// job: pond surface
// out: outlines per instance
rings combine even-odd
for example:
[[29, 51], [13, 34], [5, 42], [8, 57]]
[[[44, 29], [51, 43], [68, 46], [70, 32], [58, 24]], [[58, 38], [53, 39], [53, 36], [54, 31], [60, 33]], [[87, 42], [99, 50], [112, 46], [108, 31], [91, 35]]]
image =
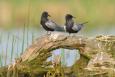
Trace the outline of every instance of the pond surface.
[[[31, 28], [29, 29], [16, 29], [7, 31], [0, 29], [0, 66], [3, 66], [11, 63], [15, 61], [13, 60], [18, 57], [24, 52], [21, 51], [24, 51], [30, 44], [31, 46], [32, 41], [41, 36], [45, 34], [47, 34], [45, 33], [47, 32], [42, 29], [38, 29], [40, 30]], [[59, 49], [57, 51], [56, 49], [53, 53], [54, 55], [50, 58], [53, 58], [55, 54], [56, 55], [64, 55], [64, 56], [61, 60], [63, 64], [69, 66], [73, 65], [75, 61], [79, 59], [80, 56], [79, 55], [78, 50], [69, 50], [63, 49], [65, 50]], [[84, 32], [84, 30], [83, 30], [77, 34], [76, 35], [90, 36], [103, 35], [113, 35], [115, 34], [114, 28], [107, 29], [97, 28], [93, 31], [88, 32]]]

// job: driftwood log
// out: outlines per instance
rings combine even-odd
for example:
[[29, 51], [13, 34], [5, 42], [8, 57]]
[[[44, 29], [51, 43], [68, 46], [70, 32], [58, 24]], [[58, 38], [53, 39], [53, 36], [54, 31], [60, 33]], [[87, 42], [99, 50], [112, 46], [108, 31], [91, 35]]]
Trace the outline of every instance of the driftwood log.
[[[96, 62], [94, 63], [91, 61], [95, 61], [91, 59], [95, 59], [95, 55], [101, 52], [107, 53], [107, 54], [111, 55], [112, 61], [113, 61], [112, 64], [114, 67], [106, 67], [110, 70], [109, 68], [111, 68], [114, 70], [115, 49], [115, 36], [106, 36], [88, 37], [89, 38], [85, 37], [76, 35], [70, 35], [66, 33], [54, 32], [49, 35], [45, 35], [41, 37], [36, 39], [25, 51], [20, 57], [21, 58], [16, 59], [15, 63], [12, 64], [8, 66], [2, 67], [0, 70], [0, 77], [40, 77], [38, 76], [43, 77], [43, 75], [44, 73], [45, 75], [50, 68], [47, 66], [51, 65], [51, 62], [46, 62], [47, 58], [51, 56], [51, 52], [54, 50], [61, 48], [70, 49], [70, 50], [74, 49], [78, 49], [81, 56], [80, 57], [79, 61], [76, 62], [71, 68], [71, 70], [76, 70], [74, 71], [73, 71], [77, 77], [88, 77], [92, 76], [99, 77], [105, 77], [106, 74], [107, 76], [108, 77], [108, 71], [99, 72], [98, 70], [94, 71], [95, 67]], [[98, 63], [97, 61], [97, 65], [101, 65], [100, 64], [100, 62]], [[91, 65], [92, 67], [88, 66]], [[104, 56], [102, 55], [101, 55], [102, 57]], [[84, 74], [86, 73], [87, 75]], [[98, 55], [97, 57], [99, 57]], [[100, 68], [99, 70], [101, 70]], [[42, 76], [40, 76], [41, 74]], [[113, 76], [109, 76], [111, 77]], [[106, 63], [106, 60], [105, 61]]]

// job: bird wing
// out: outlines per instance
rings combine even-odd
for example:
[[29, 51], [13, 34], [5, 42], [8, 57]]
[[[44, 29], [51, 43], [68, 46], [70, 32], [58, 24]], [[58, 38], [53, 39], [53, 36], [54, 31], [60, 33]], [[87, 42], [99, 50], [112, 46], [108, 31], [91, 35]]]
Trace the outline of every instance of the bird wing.
[[49, 20], [44, 24], [49, 28], [54, 29], [54, 31], [63, 31], [64, 33], [64, 27], [57, 25], [54, 21], [50, 20]]
[[76, 31], [82, 30], [81, 29], [84, 25], [85, 24], [89, 22], [84, 22], [79, 24], [73, 24], [75, 25], [71, 28]]
[[48, 28], [55, 29], [57, 25], [56, 23], [51, 20], [48, 20], [45, 24]]
[[83, 24], [73, 24], [75, 25], [71, 28], [75, 31], [77, 31], [81, 30], [82, 26], [83, 28]]

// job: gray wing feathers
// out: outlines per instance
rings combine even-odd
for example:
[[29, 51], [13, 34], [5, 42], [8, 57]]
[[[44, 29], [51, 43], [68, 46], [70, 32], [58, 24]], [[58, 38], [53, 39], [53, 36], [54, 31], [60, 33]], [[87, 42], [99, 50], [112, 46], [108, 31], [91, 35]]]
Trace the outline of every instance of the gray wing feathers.
[[84, 25], [85, 24], [89, 22], [83, 22], [85, 23], [77, 24], [73, 24], [75, 25], [71, 28], [76, 31], [82, 30], [81, 29]]
[[64, 31], [64, 27], [58, 25], [54, 22], [51, 20], [48, 21], [44, 24], [48, 25], [46, 26], [52, 29], [54, 29], [54, 31]]
[[73, 24], [75, 25], [71, 28], [75, 31], [77, 31], [81, 30], [82, 26], [83, 28], [83, 24]]
[[50, 20], [45, 23], [45, 24], [48, 28], [55, 29], [57, 25], [56, 23]]

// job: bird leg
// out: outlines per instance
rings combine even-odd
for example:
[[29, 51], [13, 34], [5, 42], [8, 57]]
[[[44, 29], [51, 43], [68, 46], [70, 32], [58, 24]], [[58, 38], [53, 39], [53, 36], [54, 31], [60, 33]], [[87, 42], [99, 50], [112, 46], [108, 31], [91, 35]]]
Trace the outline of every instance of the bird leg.
[[50, 36], [51, 35], [51, 31], [49, 31]]
[[52, 33], [49, 31], [47, 31], [47, 35], [50, 35]]
[[69, 33], [69, 36], [72, 36], [70, 37], [74, 36], [74, 33]]
[[47, 34], [48, 36], [48, 32], [47, 30]]

